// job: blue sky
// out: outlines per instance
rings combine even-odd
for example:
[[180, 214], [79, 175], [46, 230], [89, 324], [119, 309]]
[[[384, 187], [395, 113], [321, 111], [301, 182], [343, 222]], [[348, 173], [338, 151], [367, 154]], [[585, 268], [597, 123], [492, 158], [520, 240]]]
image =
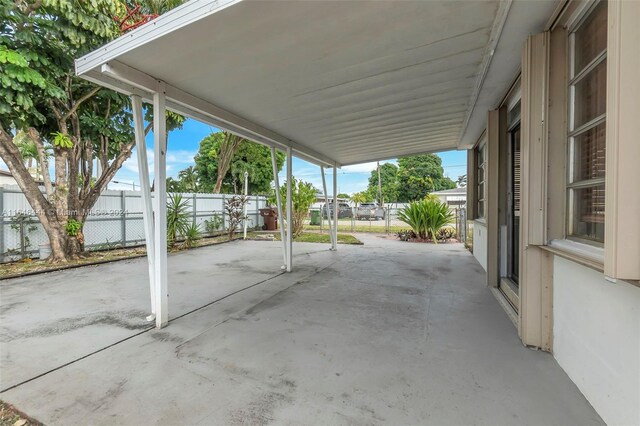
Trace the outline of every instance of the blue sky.
[[[218, 129], [194, 120], [188, 119], [181, 130], [172, 131], [169, 136], [169, 147], [167, 155], [167, 176], [176, 177], [179, 171], [193, 164], [193, 157], [197, 152], [201, 139]], [[367, 187], [368, 181], [371, 171], [375, 169], [377, 163], [366, 163], [357, 165], [344, 167], [338, 170], [338, 186], [339, 192], [349, 194], [363, 190]], [[445, 174], [454, 180], [460, 175], [466, 173], [466, 151], [448, 151], [437, 154], [442, 158]], [[131, 189], [133, 182], [139, 183], [136, 155], [135, 150], [133, 155], [123, 166], [114, 179], [117, 183], [109, 184], [109, 189]], [[294, 157], [293, 164], [293, 173], [296, 177], [314, 184], [317, 188], [321, 188], [322, 184], [319, 167], [315, 165]], [[150, 133], [147, 138], [149, 167], [151, 172], [153, 169], [153, 138]], [[329, 192], [331, 192], [332, 178], [330, 170], [327, 174], [327, 183]], [[285, 174], [284, 168], [280, 175], [281, 182], [284, 182]], [[396, 162], [395, 158], [384, 162]]]
[[[182, 129], [171, 132], [169, 136], [169, 148], [167, 154], [167, 175], [175, 178], [180, 171], [193, 164], [193, 157], [197, 153], [200, 141], [206, 136], [218, 129], [191, 119], [187, 119]], [[365, 163], [357, 165], [344, 167], [338, 170], [338, 188], [341, 193], [352, 193], [364, 190], [367, 186], [370, 174], [376, 167], [376, 163]], [[109, 189], [131, 189], [134, 182], [137, 190], [139, 183], [139, 178], [136, 154], [135, 148], [132, 157], [124, 163], [121, 169], [109, 185]], [[466, 173], [466, 151], [449, 151], [437, 154], [442, 158], [445, 174], [454, 180], [460, 175]], [[294, 157], [293, 162], [293, 173], [296, 177], [309, 182], [320, 189], [322, 185], [319, 167], [315, 165]], [[149, 168], [152, 174], [153, 166], [153, 136], [151, 132], [147, 137], [147, 145]], [[329, 192], [331, 192], [332, 177], [329, 170], [327, 183]], [[284, 182], [285, 173], [284, 168], [280, 175], [281, 182]], [[6, 165], [0, 161], [0, 167], [6, 170]], [[392, 159], [384, 162], [396, 162]]]

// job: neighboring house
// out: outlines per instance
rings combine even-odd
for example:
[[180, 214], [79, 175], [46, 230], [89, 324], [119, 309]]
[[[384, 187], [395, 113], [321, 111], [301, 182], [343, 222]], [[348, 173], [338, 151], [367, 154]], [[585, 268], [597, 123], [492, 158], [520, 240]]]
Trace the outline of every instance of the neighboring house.
[[13, 176], [11, 172], [4, 170], [0, 170], [0, 186], [13, 186], [17, 185], [17, 183]]
[[458, 208], [462, 208], [466, 206], [467, 195], [467, 191], [466, 187], [438, 191], [430, 193], [430, 194], [438, 197], [440, 201], [446, 203], [449, 207], [453, 209]]

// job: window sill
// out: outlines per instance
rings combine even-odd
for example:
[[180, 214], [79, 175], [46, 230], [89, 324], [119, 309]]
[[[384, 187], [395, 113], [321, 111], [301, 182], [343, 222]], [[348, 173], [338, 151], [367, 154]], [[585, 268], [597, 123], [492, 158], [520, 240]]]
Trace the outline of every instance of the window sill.
[[557, 239], [551, 241], [549, 245], [545, 246], [540, 246], [541, 249], [545, 250], [561, 257], [591, 268], [600, 272], [604, 272], [604, 250], [605, 249], [565, 239]]

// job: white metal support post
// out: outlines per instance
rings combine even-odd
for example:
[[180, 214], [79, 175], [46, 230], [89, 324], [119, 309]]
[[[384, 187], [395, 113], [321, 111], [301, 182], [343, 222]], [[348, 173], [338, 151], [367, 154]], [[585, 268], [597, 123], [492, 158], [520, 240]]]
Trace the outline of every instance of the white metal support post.
[[[331, 218], [331, 214], [328, 199], [325, 172], [324, 166], [320, 166], [321, 173], [322, 177], [322, 182], [324, 195], [325, 203], [324, 209], [327, 216], [330, 237], [331, 243], [331, 249], [333, 250], [334, 245], [333, 244], [333, 240], [334, 238]], [[321, 211], [321, 215], [323, 214]]]
[[[243, 239], [246, 240], [247, 238], [247, 224], [248, 216], [247, 218], [248, 204], [248, 178], [249, 174], [245, 170], [244, 175], [244, 193], [245, 199], [243, 213], [244, 217], [243, 224]], [[256, 210], [257, 208], [257, 203], [256, 205]]]
[[151, 314], [147, 319], [152, 322], [155, 318], [155, 301], [154, 258], [155, 254], [154, 243], [154, 227], [153, 210], [150, 189], [150, 184], [144, 127], [142, 107], [142, 100], [138, 95], [132, 95], [132, 107], [137, 157], [143, 205], [143, 221], [145, 232], [145, 237], [149, 276], [151, 307]]
[[273, 146], [271, 149], [271, 155], [274, 178], [274, 182], [276, 195], [277, 208], [280, 232], [281, 239], [283, 251], [283, 258], [284, 262], [282, 268], [285, 269], [288, 262], [287, 251], [287, 242], [285, 238], [284, 219], [282, 207], [282, 202], [281, 198], [277, 162], [276, 154], [276, 150]]
[[333, 169], [333, 196], [334, 210], [333, 231], [332, 250], [337, 250], [337, 234], [339, 214], [338, 204], [337, 197], [337, 168], [334, 164]]
[[156, 327], [160, 328], [168, 324], [168, 295], [167, 272], [167, 237], [166, 233], [167, 221], [166, 202], [167, 198], [166, 189], [166, 155], [167, 145], [165, 87], [164, 82], [158, 82], [158, 88], [153, 98], [154, 114], [154, 122], [153, 126], [154, 136], [154, 186], [155, 190], [154, 205], [154, 231], [155, 237], [154, 246], [155, 250], [154, 263], [155, 269], [154, 273], [156, 304]]
[[287, 261], [286, 268], [289, 273], [292, 269], [292, 260], [293, 238], [293, 222], [292, 218], [293, 214], [292, 189], [292, 151], [289, 146], [286, 151], [287, 161], [287, 176], [286, 187], [287, 193], [286, 197], [287, 223]]

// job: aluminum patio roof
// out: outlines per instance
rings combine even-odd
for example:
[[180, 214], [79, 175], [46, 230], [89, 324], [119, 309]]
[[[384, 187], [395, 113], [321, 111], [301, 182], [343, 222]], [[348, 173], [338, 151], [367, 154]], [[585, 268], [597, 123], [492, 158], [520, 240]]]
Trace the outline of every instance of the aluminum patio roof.
[[556, 0], [530, 1], [457, 1], [369, 2], [193, 0], [75, 61], [77, 74], [98, 84], [150, 100], [160, 79], [166, 84], [167, 108], [280, 149], [291, 146], [295, 155], [315, 163], [339, 166], [420, 153], [471, 147], [483, 131], [487, 110], [496, 106], [518, 72], [521, 46], [528, 34], [541, 31], [557, 6]]

